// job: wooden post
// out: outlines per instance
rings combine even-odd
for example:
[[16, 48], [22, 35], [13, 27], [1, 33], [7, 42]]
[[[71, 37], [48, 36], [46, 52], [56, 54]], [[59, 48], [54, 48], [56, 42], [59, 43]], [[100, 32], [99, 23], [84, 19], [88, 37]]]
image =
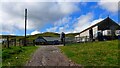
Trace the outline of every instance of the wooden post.
[[20, 43], [20, 39], [18, 40], [19, 42], [19, 46], [21, 46]]
[[89, 31], [90, 39], [91, 43], [93, 40], [93, 31], [92, 27]]
[[65, 47], [65, 38], [63, 38], [63, 43]]
[[16, 39], [14, 39], [14, 46], [16, 46]]
[[27, 9], [25, 9], [25, 37], [24, 42], [24, 46], [27, 46], [26, 41], [26, 35], [27, 23]]
[[7, 46], [9, 49], [9, 36], [7, 36]]
[[33, 40], [33, 46], [35, 46], [35, 40]]

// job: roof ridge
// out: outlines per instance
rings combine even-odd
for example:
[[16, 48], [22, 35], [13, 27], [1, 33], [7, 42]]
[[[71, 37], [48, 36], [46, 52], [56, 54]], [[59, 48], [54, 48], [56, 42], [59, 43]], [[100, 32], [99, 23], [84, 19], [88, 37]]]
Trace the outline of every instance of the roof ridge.
[[81, 33], [93, 27], [102, 22], [106, 20], [112, 20], [113, 21], [110, 17], [109, 19], [109, 15], [108, 17], [101, 21], [93, 25], [92, 25], [89, 27], [85, 29], [80, 32]]

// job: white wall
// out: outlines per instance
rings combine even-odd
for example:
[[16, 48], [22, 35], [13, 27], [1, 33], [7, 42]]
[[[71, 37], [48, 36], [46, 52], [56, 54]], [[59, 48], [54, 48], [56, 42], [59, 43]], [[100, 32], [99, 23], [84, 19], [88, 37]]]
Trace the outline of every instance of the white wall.
[[93, 35], [97, 34], [98, 30], [98, 26], [96, 26], [92, 28], [93, 30]]
[[118, 36], [119, 34], [120, 36], [120, 30], [116, 30], [115, 34]]
[[104, 30], [103, 33], [104, 36], [111, 36], [112, 35], [111, 30]]
[[80, 34], [80, 37], [84, 37], [88, 36], [89, 38], [89, 30], [86, 31]]
[[[86, 31], [80, 34], [80, 37], [89, 36], [89, 30]], [[93, 30], [93, 35], [96, 34], [97, 34], [98, 30], [98, 26], [96, 26], [92, 28]]]

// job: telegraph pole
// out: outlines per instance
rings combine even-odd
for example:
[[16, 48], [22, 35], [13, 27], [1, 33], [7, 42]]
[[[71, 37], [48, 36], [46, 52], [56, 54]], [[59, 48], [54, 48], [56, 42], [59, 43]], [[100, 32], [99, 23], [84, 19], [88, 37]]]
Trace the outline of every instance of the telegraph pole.
[[25, 35], [24, 46], [27, 46], [26, 41], [26, 35], [27, 23], [27, 9], [25, 9]]

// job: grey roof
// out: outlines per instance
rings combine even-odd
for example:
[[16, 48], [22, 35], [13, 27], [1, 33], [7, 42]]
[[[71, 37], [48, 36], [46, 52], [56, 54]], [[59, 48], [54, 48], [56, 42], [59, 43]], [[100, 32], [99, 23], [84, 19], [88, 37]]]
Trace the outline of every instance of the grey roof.
[[46, 42], [46, 41], [42, 36], [41, 38], [40, 36], [36, 38], [35, 41], [36, 42]]
[[40, 37], [40, 36], [36, 38], [35, 41], [36, 42], [41, 42], [52, 41], [56, 40], [60, 41], [60, 37]]
[[42, 37], [47, 41], [52, 41], [56, 40], [60, 41], [60, 37]]

